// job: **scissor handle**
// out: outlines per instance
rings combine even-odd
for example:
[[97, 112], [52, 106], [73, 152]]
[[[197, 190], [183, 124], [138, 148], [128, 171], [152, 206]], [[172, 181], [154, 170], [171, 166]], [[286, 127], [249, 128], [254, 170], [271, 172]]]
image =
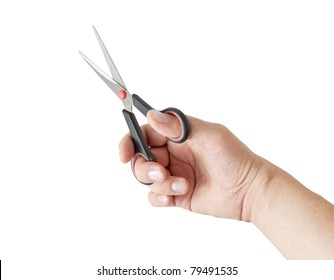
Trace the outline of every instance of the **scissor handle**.
[[141, 155], [148, 161], [156, 161], [147, 144], [145, 138], [136, 118], [134, 114], [135, 113], [130, 112], [125, 109], [122, 110], [125, 119], [126, 121], [134, 144], [135, 152]]
[[[188, 137], [190, 132], [190, 125], [188, 120], [185, 114], [180, 110], [176, 108], [170, 107], [160, 111], [163, 113], [167, 113], [173, 115], [177, 117], [181, 124], [182, 129], [182, 133], [179, 137], [175, 138], [172, 138], [166, 137], [168, 141], [170, 141], [176, 143], [182, 143], [187, 140]], [[132, 95], [134, 105], [142, 114], [146, 116], [148, 111], [153, 109], [153, 107], [152, 107], [136, 94]]]
[[163, 113], [165, 113], [173, 115], [177, 117], [180, 123], [182, 128], [182, 132], [180, 136], [176, 138], [174, 138], [166, 137], [168, 141], [170, 141], [176, 143], [182, 143], [186, 141], [189, 135], [190, 131], [190, 125], [188, 120], [186, 116], [183, 112], [178, 109], [173, 107], [169, 107], [161, 111]]
[[152, 153], [151, 152], [141, 129], [135, 116], [134, 113], [128, 111], [124, 109], [123, 108], [122, 112], [128, 126], [133, 143], [134, 143], [135, 155], [132, 161], [131, 166], [134, 175], [140, 183], [147, 185], [149, 185], [152, 183], [146, 183], [142, 182], [136, 177], [135, 172], [134, 166], [136, 158], [140, 157], [138, 156], [142, 156], [148, 161], [150, 161], [155, 162], [156, 160]]

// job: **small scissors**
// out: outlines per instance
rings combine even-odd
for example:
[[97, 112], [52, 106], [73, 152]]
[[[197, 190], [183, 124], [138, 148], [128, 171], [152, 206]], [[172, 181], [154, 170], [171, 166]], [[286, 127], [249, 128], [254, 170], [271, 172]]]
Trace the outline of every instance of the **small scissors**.
[[[148, 146], [142, 131], [132, 110], [132, 106], [135, 106], [142, 114], [146, 116], [148, 111], [154, 109], [136, 94], [131, 94], [127, 89], [108, 52], [97, 31], [94, 26], [92, 26], [103, 53], [109, 68], [112, 78], [97, 66], [87, 57], [83, 53], [79, 52], [82, 57], [97, 74], [117, 96], [123, 103], [124, 107], [122, 111], [130, 132], [131, 137], [133, 141], [135, 150], [135, 159], [139, 156], [143, 156], [148, 161], [156, 161]], [[161, 112], [170, 114], [176, 116], [180, 121], [182, 128], [182, 132], [180, 136], [176, 138], [167, 138], [167, 140], [177, 143], [183, 143], [188, 137], [190, 130], [190, 126], [187, 118], [182, 111], [175, 108], [170, 107], [161, 111]], [[132, 162], [132, 169], [134, 172], [134, 159]]]

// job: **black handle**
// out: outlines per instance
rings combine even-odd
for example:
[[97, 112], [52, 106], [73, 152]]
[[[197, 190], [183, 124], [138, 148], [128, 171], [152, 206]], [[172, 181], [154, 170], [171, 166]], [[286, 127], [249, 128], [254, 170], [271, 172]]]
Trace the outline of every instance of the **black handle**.
[[138, 95], [134, 94], [132, 95], [133, 101], [133, 103], [136, 108], [146, 117], [148, 111], [153, 109], [153, 107], [152, 107], [141, 98]]
[[179, 137], [175, 138], [172, 138], [166, 137], [168, 141], [170, 141], [176, 143], [182, 143], [186, 141], [189, 135], [190, 131], [190, 125], [188, 119], [184, 113], [178, 109], [176, 108], [170, 107], [161, 111], [162, 113], [166, 113], [171, 114], [177, 117], [179, 120], [181, 124], [182, 128], [182, 133]]
[[139, 125], [135, 116], [132, 112], [130, 112], [125, 109], [122, 110], [125, 119], [126, 121], [134, 144], [135, 152], [141, 155], [148, 161], [156, 161], [148, 146], [146, 142], [142, 131]]

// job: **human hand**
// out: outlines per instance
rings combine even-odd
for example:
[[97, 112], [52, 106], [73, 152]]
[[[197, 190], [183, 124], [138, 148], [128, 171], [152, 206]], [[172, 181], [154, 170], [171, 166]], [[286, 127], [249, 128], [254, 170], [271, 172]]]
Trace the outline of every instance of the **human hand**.
[[[140, 181], [153, 184], [148, 186], [150, 190], [149, 197], [150, 203], [155, 206], [178, 206], [194, 212], [220, 217], [251, 221], [251, 213], [258, 186], [253, 182], [258, 181], [258, 175], [261, 168], [262, 160], [253, 153], [224, 126], [203, 121], [192, 117], [188, 117], [191, 129], [190, 134], [187, 141], [181, 144], [176, 144], [166, 140], [166, 136], [173, 138], [181, 135], [181, 125], [175, 116], [152, 110], [147, 113], [148, 124], [142, 127], [143, 132], [157, 162], [148, 162], [142, 157], [138, 157], [134, 164], [135, 175]], [[128, 133], [120, 143], [120, 160], [125, 163], [129, 162], [134, 156], [134, 148], [131, 137]]]
[[[253, 153], [225, 127], [221, 125], [207, 122], [191, 117], [187, 117], [190, 124], [190, 134], [187, 141], [181, 144], [176, 144], [166, 140], [166, 136], [174, 139], [181, 135], [182, 129], [178, 119], [174, 116], [151, 110], [147, 113], [148, 124], [142, 127], [146, 139], [157, 162], [148, 162], [142, 157], [138, 156], [134, 163], [135, 176], [142, 182], [150, 183], [149, 202], [155, 206], [178, 206], [194, 212], [220, 217], [253, 222], [276, 246], [286, 258], [333, 259], [334, 237], [334, 205], [309, 190], [285, 171]], [[120, 146], [120, 160], [125, 163], [134, 158], [134, 146], [129, 134], [122, 139]]]

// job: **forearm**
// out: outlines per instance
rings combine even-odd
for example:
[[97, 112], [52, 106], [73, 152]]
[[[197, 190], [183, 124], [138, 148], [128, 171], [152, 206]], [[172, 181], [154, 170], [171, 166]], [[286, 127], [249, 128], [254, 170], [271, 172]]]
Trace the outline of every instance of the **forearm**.
[[334, 259], [334, 206], [320, 196], [310, 191], [295, 179], [284, 171], [273, 165], [266, 161], [261, 171], [263, 173], [262, 184], [258, 189], [253, 205], [251, 220], [282, 253], [287, 259]]

